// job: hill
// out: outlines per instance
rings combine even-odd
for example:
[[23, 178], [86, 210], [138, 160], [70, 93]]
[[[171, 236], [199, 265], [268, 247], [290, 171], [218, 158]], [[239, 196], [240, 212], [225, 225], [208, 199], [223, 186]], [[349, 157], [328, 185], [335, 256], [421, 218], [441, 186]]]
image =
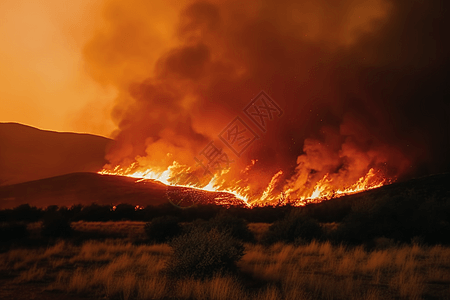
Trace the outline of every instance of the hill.
[[64, 133], [42, 130], [21, 124], [13, 123], [0, 123], [0, 185], [7, 185], [72, 173], [77, 172], [96, 172], [102, 168], [106, 162], [104, 158], [106, 149], [112, 140], [102, 137], [88, 134], [70, 133]]
[[[141, 206], [158, 205], [171, 201], [179, 206], [189, 206], [195, 202], [200, 204], [213, 203], [242, 205], [243, 204], [230, 193], [216, 193], [181, 187], [169, 187], [157, 181], [149, 180], [138, 180], [134, 178], [108, 175], [102, 175], [94, 173], [74, 173], [28, 182], [0, 187], [0, 209], [11, 208], [27, 203], [32, 206], [43, 207], [51, 205], [65, 206], [69, 207], [76, 204], [89, 205], [93, 203], [102, 204], [113, 204], [128, 203]], [[220, 197], [219, 202], [213, 200]]]
[[358, 211], [374, 209], [383, 206], [390, 206], [389, 210], [392, 211], [398, 210], [398, 214], [407, 211], [418, 210], [426, 204], [431, 204], [436, 207], [444, 203], [450, 203], [450, 173], [443, 174], [436, 174], [395, 183], [371, 190], [330, 200], [308, 205], [306, 208], [312, 216], [322, 222], [340, 222], [352, 211], [358, 210]]
[[[158, 181], [150, 180], [139, 180], [134, 178], [108, 175], [102, 175], [94, 173], [80, 172], [17, 184], [0, 187], [0, 209], [14, 207], [27, 203], [33, 206], [44, 207], [49, 205], [70, 206], [74, 204], [88, 205], [92, 203], [103, 204], [111, 204], [128, 203], [141, 206], [162, 204], [171, 201], [180, 206], [188, 206], [195, 202], [199, 204], [215, 204], [242, 206], [243, 202], [228, 193], [222, 193], [208, 192], [190, 188], [167, 186]], [[450, 199], [450, 173], [429, 176], [392, 184], [357, 194], [342, 197], [315, 204], [310, 204], [305, 207], [310, 214], [322, 222], [339, 222], [359, 203], [376, 203], [387, 200], [395, 203], [399, 197], [404, 198], [412, 205], [417, 205], [431, 199], [438, 201]]]

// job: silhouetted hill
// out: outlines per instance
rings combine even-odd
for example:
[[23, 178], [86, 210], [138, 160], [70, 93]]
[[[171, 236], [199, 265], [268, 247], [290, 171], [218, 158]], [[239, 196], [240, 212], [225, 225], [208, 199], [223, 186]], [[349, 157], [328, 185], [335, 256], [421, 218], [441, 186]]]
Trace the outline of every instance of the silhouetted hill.
[[426, 203], [437, 207], [442, 204], [450, 201], [450, 173], [438, 174], [417, 178], [402, 182], [395, 183], [371, 190], [356, 194], [334, 199], [316, 204], [311, 204], [306, 207], [312, 215], [321, 222], [339, 222], [352, 211], [372, 208], [387, 204], [395, 208], [389, 210], [396, 210], [400, 213], [407, 211], [420, 209]]
[[127, 177], [113, 176], [105, 176], [94, 173], [74, 173], [65, 175], [33, 181], [12, 185], [0, 187], [0, 208], [9, 208], [28, 203], [33, 206], [41, 207], [45, 207], [49, 205], [70, 206], [76, 204], [88, 205], [92, 203], [102, 204], [119, 203], [123, 202], [134, 203], [133, 201], [159, 204], [166, 201], [164, 197], [166, 188], [163, 184], [154, 182], [150, 183], [145, 182], [135, 183], [136, 179]]
[[[71, 174], [0, 187], [0, 208], [10, 208], [26, 203], [39, 207], [45, 207], [49, 205], [70, 206], [74, 204], [88, 205], [95, 202], [99, 204], [108, 204], [129, 203], [135, 205], [157, 205], [171, 201], [177, 203], [181, 200], [180, 206], [188, 206], [194, 202], [200, 204], [220, 204], [242, 206], [242, 202], [231, 194], [208, 192], [182, 187], [167, 186], [157, 181], [149, 180], [140, 180], [128, 177], [104, 175], [93, 173], [74, 173]], [[438, 174], [397, 183], [360, 193], [330, 200], [315, 204], [311, 204], [306, 207], [310, 214], [322, 222], [340, 222], [357, 204], [370, 202], [373, 204], [382, 200], [396, 202], [399, 197], [410, 199], [411, 205], [421, 205], [415, 202], [424, 202], [431, 199], [438, 201], [450, 199], [450, 174]]]
[[13, 123], [0, 123], [0, 185], [7, 185], [77, 172], [96, 172], [102, 168], [106, 162], [104, 158], [106, 148], [112, 140], [102, 137], [88, 134], [68, 133], [64, 133], [42, 130], [21, 124]]
[[243, 204], [230, 193], [216, 193], [197, 190], [189, 188], [167, 186], [157, 181], [149, 180], [140, 180], [128, 177], [96, 174], [97, 173], [74, 173], [55, 177], [0, 187], [0, 209], [11, 208], [24, 204], [39, 207], [46, 207], [50, 205], [67, 206], [78, 204], [89, 205], [93, 203], [102, 204], [114, 204], [127, 203], [144, 206], [151, 205], [159, 205], [171, 201], [181, 206], [188, 206], [194, 202], [199, 204], [216, 203], [215, 198], [220, 198], [220, 204], [227, 204], [232, 203], [236, 205]]
[[387, 239], [392, 242], [438, 244], [450, 245], [450, 174], [439, 174], [410, 180], [405, 182], [401, 182], [362, 193], [306, 207], [308, 214], [321, 222], [340, 222], [337, 230], [332, 233], [332, 238], [337, 241], [354, 244], [365, 244], [371, 246], [377, 245], [377, 238]]

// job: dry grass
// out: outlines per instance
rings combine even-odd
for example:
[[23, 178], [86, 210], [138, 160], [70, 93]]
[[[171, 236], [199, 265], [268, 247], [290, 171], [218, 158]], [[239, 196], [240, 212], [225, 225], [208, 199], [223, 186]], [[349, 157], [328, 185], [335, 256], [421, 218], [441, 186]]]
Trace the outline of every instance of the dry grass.
[[42, 281], [47, 272], [47, 268], [39, 267], [36, 264], [28, 270], [22, 272], [18, 277], [16, 277], [14, 281], [18, 283], [25, 283], [29, 282]]
[[[246, 254], [239, 265], [242, 270], [262, 280], [279, 283], [282, 298], [343, 299], [421, 299], [432, 296], [441, 299], [450, 299], [450, 249], [439, 246], [432, 247], [406, 246], [368, 252], [359, 247], [349, 249], [333, 246], [329, 243], [318, 243], [314, 241], [308, 245], [295, 247], [288, 245], [276, 244], [269, 248], [265, 248], [260, 245], [248, 245]], [[436, 289], [436, 283], [441, 286]]]
[[260, 241], [262, 238], [265, 232], [267, 232], [267, 231], [271, 224], [269, 223], [249, 223], [248, 225], [249, 229], [253, 232], [254, 235], [256, 240]]
[[428, 299], [450, 299], [450, 248], [440, 246], [426, 247], [416, 245], [386, 248], [369, 252], [360, 247], [348, 248], [314, 241], [307, 245], [295, 246], [278, 243], [270, 247], [246, 244], [246, 253], [238, 266], [245, 276], [241, 279], [232, 277], [217, 277], [204, 281], [189, 279], [174, 281], [166, 277], [162, 271], [166, 261], [172, 254], [169, 245], [136, 245], [124, 240], [89, 241], [77, 246], [62, 242], [45, 249], [16, 249], [0, 254], [0, 274], [7, 274], [14, 283], [30, 284], [34, 282], [47, 283], [48, 289], [108, 299], [227, 299], [265, 299], [269, 300], [286, 299]]
[[98, 233], [109, 234], [123, 238], [127, 238], [131, 240], [140, 239], [145, 238], [145, 232], [144, 230], [145, 222], [135, 221], [116, 221], [98, 222], [94, 222], [78, 221], [71, 224], [74, 229], [81, 232], [93, 232]]

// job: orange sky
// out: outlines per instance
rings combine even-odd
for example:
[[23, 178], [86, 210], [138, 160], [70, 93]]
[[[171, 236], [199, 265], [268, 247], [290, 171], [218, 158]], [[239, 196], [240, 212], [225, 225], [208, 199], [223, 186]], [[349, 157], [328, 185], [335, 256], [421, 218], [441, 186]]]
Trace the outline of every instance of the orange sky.
[[[17, 122], [48, 130], [86, 132], [109, 136], [115, 127], [110, 116], [117, 94], [118, 85], [127, 84], [131, 81], [139, 81], [152, 74], [152, 65], [164, 51], [173, 46], [176, 25], [180, 10], [190, 1], [135, 1], [131, 3], [113, 0], [107, 1], [95, 1], [83, 0], [70, 2], [54, 0], [33, 1], [27, 0], [1, 0], [0, 5], [0, 122]], [[90, 41], [98, 39], [98, 34], [107, 34], [115, 30], [108, 18], [117, 18], [134, 19], [145, 25], [145, 32], [136, 34], [137, 39], [146, 38], [142, 42], [129, 37], [120, 38], [117, 43], [131, 42], [131, 54], [126, 45], [117, 45], [118, 52], [128, 56], [125, 64], [112, 61], [113, 68], [107, 69], [107, 73], [100, 74], [91, 68], [98, 68], [89, 56], [87, 65], [85, 54]], [[314, 7], [293, 8], [291, 13], [310, 23], [320, 24], [314, 17], [322, 14]], [[368, 0], [363, 11], [354, 6], [355, 12], [366, 20], [364, 10], [377, 17], [376, 9], [368, 9], [374, 3], [379, 4], [378, 0]], [[313, 38], [320, 26], [309, 27], [309, 36]], [[360, 18], [354, 17], [356, 27]], [[305, 10], [311, 12], [306, 15], [300, 13]], [[255, 7], [260, 6], [262, 2], [255, 2]], [[115, 14], [114, 9], [120, 10], [120, 14]], [[103, 64], [102, 58], [94, 57]], [[89, 74], [86, 66], [90, 66]]]
[[[109, 122], [107, 107], [114, 95], [114, 89], [99, 86], [84, 72], [82, 51], [83, 47], [92, 36], [93, 28], [98, 25], [93, 20], [99, 20], [99, 4], [89, 0], [71, 1], [46, 0], [42, 1], [14, 0], [1, 0], [0, 8], [0, 122], [17, 122], [45, 129], [61, 131], [85, 131], [104, 135], [108, 135], [112, 128], [113, 123]], [[79, 116], [82, 111], [88, 112], [91, 116], [86, 122], [79, 122]], [[100, 118], [93, 117], [98, 114]]]
[[[423, 161], [422, 173], [426, 173], [432, 159], [437, 169], [448, 156], [446, 150], [449, 144], [447, 91], [448, 55], [447, 20], [442, 13], [447, 2], [437, 1], [365, 0], [356, 1], [262, 0], [247, 1], [235, 0], [128, 0], [75, 1], [41, 0], [0, 0], [0, 122], [17, 122], [48, 130], [84, 132], [114, 137], [120, 146], [115, 153], [117, 160], [133, 160], [137, 155], [156, 154], [155, 146], [164, 154], [174, 147], [189, 160], [234, 118], [260, 90], [264, 90], [286, 110], [277, 127], [266, 133], [259, 146], [247, 152], [247, 158], [264, 160], [277, 172], [281, 164], [290, 167], [298, 157], [307, 151], [305, 139], [326, 140], [325, 132], [337, 135], [335, 153], [341, 153], [342, 140], [352, 137], [361, 137], [361, 151], [368, 153], [367, 144], [396, 149], [377, 152], [403, 153], [411, 160]], [[369, 144], [367, 136], [373, 137]]]

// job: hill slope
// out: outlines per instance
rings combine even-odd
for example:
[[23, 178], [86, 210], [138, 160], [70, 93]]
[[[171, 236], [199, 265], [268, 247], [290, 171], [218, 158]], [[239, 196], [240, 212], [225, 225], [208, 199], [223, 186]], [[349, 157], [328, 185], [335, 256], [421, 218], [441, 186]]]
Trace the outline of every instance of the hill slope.
[[149, 180], [140, 181], [134, 178], [118, 176], [104, 175], [93, 173], [74, 173], [55, 177], [0, 187], [0, 209], [11, 208], [27, 203], [32, 206], [43, 207], [51, 205], [65, 206], [69, 207], [76, 204], [89, 205], [93, 203], [102, 204], [115, 204], [126, 203], [143, 206], [164, 204], [171, 201], [181, 206], [188, 206], [193, 203], [218, 203], [214, 198], [220, 198], [220, 204], [243, 204], [230, 193], [218, 193], [202, 191], [183, 187], [169, 187], [157, 181]]
[[405, 211], [408, 209], [419, 209], [425, 202], [442, 203], [450, 200], [450, 173], [438, 174], [407, 180], [409, 181], [400, 182], [359, 193], [325, 201], [315, 204], [308, 205], [307, 208], [313, 216], [321, 222], [339, 222], [353, 210], [370, 209], [376, 206], [380, 206], [386, 203], [389, 205], [398, 205], [398, 211]]
[[21, 124], [13, 123], [0, 123], [0, 185], [12, 184], [77, 172], [97, 172], [106, 162], [104, 158], [106, 148], [112, 140], [102, 137], [88, 134], [68, 133], [62, 133], [42, 130]]
[[33, 206], [41, 207], [45, 207], [49, 205], [70, 206], [76, 204], [88, 205], [95, 202], [98, 204], [105, 204], [127, 202], [134, 203], [134, 201], [160, 204], [164, 202], [165, 188], [164, 184], [154, 183], [135, 183], [136, 179], [126, 177], [114, 176], [104, 176], [94, 173], [74, 173], [65, 175], [33, 181], [0, 187], [0, 208], [10, 208], [27, 203]]
[[[70, 206], [74, 204], [81, 204], [88, 205], [94, 202], [98, 204], [111, 204], [128, 203], [136, 205], [158, 205], [170, 201], [178, 203], [182, 206], [187, 206], [193, 202], [202, 204], [213, 203], [229, 205], [243, 205], [242, 201], [227, 193], [206, 192], [188, 188], [167, 186], [157, 181], [149, 180], [138, 180], [133, 178], [118, 176], [102, 175], [94, 173], [74, 173], [33, 181], [0, 187], [0, 209], [14, 207], [27, 203], [33, 206], [44, 207], [49, 205]], [[309, 205], [305, 208], [322, 222], [339, 222], [352, 208], [356, 203], [365, 202], [370, 199], [376, 202], [382, 199], [393, 199], [401, 195], [413, 194], [412, 198], [425, 200], [429, 198], [440, 199], [450, 199], [450, 174], [439, 174], [397, 183], [360, 193]]]

